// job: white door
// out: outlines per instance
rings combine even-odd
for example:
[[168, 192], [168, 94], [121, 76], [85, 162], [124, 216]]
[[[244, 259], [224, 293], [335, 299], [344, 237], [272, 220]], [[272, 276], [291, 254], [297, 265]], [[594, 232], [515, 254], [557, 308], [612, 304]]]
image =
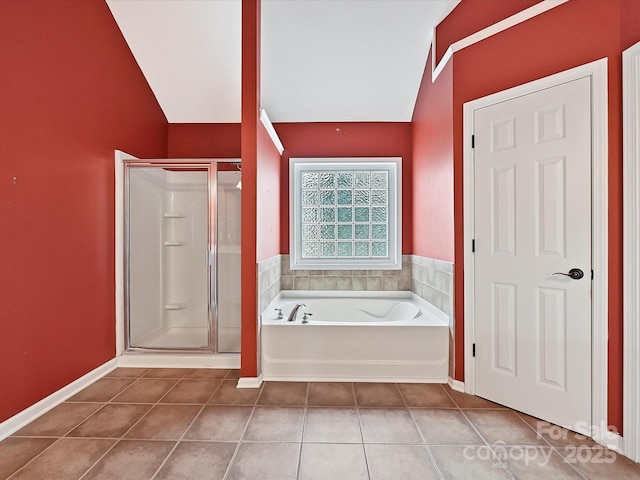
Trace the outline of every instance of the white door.
[[[475, 382], [477, 395], [545, 420], [576, 430], [584, 430], [591, 422], [591, 145], [590, 78], [586, 77], [474, 111], [475, 225]], [[581, 279], [564, 276], [574, 268], [585, 274]]]

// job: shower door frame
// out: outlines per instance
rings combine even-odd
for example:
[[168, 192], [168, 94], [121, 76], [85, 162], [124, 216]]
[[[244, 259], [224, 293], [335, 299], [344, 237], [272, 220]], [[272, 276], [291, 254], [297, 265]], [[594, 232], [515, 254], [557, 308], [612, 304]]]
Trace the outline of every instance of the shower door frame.
[[[122, 212], [123, 238], [123, 293], [123, 345], [117, 348], [117, 354], [129, 352], [149, 352], [218, 354], [218, 267], [217, 263], [218, 251], [218, 241], [217, 208], [218, 204], [217, 187], [218, 163], [240, 163], [240, 159], [138, 159], [129, 157], [121, 158], [123, 181], [123, 208]], [[174, 168], [188, 171], [207, 169], [207, 180], [208, 210], [207, 269], [208, 314], [207, 323], [208, 328], [207, 347], [155, 347], [131, 346], [130, 329], [130, 229], [130, 217], [129, 213], [130, 203], [130, 188], [129, 173], [131, 168]]]

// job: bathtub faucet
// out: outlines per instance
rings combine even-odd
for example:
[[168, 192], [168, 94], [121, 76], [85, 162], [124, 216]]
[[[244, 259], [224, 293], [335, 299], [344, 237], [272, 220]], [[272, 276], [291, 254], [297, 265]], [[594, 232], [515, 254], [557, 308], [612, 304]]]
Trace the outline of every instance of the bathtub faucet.
[[287, 321], [292, 322], [290, 321], [295, 321], [297, 313], [300, 308], [306, 308], [306, 305], [303, 303], [299, 303], [293, 308], [287, 319]]

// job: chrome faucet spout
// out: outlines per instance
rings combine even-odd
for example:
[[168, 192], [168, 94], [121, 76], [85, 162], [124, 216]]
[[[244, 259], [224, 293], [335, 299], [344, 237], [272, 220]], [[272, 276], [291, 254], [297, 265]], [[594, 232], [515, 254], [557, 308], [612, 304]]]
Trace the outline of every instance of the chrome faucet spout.
[[306, 305], [303, 303], [299, 303], [293, 308], [287, 319], [287, 321], [292, 322], [290, 321], [295, 321], [297, 313], [300, 308], [306, 308]]

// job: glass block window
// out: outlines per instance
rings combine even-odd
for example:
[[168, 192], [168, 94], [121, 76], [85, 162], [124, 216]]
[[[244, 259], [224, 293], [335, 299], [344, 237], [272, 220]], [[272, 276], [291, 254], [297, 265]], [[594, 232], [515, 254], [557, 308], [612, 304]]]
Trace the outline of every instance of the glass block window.
[[290, 183], [291, 199], [291, 269], [401, 269], [401, 158], [329, 158], [325, 159], [291, 159]]

